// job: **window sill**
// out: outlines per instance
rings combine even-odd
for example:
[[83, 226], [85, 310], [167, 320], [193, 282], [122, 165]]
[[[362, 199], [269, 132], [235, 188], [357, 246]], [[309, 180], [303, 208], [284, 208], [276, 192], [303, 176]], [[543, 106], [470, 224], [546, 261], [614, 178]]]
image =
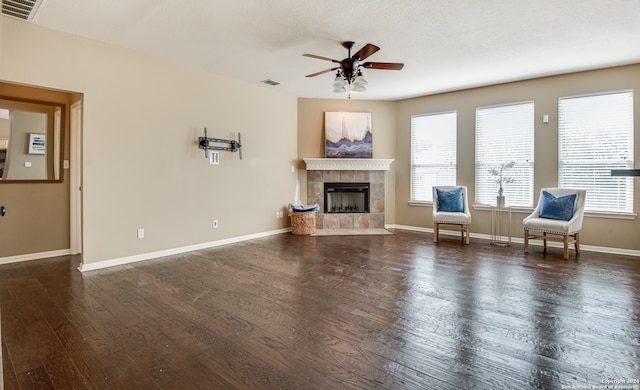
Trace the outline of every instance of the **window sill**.
[[[507, 204], [507, 207], [511, 207], [511, 211], [515, 213], [524, 213], [529, 214], [533, 212], [534, 208], [529, 207], [515, 206], [508, 206]], [[478, 204], [472, 206], [474, 210], [486, 211], [490, 211], [495, 209], [497, 207], [494, 205], [490, 205]]]
[[[637, 214], [631, 213], [624, 213], [597, 211], [585, 211], [584, 216], [592, 218], [599, 218], [614, 219], [631, 220], [636, 219]], [[511, 206], [512, 212], [519, 213], [531, 214], [534, 210], [534, 208], [523, 207], [519, 206]], [[490, 211], [495, 208], [495, 206], [489, 205], [472, 205], [474, 210], [486, 211]]]
[[408, 202], [409, 206], [427, 207], [431, 207], [433, 206], [433, 202], [431, 201], [421, 201], [409, 200]]
[[[585, 211], [585, 217], [594, 218], [616, 219], [625, 220], [633, 220], [637, 218], [637, 214], [633, 213], [600, 212], [596, 211]], [[516, 213], [531, 214], [535, 208], [527, 207], [511, 206], [512, 213]], [[434, 202], [422, 201], [415, 201], [411, 200], [408, 202], [409, 206], [424, 207], [432, 207]], [[479, 205], [473, 205], [472, 208], [477, 211], [491, 211], [497, 206], [477, 204]]]
[[585, 211], [585, 217], [600, 218], [618, 219], [627, 220], [633, 220], [637, 218], [637, 214], [633, 213], [625, 213], [607, 212]]

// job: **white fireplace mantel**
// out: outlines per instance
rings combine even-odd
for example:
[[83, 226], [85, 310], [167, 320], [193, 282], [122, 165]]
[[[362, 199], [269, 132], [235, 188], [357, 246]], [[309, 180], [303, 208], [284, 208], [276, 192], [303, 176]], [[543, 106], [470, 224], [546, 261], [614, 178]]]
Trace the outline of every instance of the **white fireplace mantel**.
[[350, 158], [303, 158], [306, 164], [307, 170], [390, 170], [390, 166], [394, 159], [372, 159]]

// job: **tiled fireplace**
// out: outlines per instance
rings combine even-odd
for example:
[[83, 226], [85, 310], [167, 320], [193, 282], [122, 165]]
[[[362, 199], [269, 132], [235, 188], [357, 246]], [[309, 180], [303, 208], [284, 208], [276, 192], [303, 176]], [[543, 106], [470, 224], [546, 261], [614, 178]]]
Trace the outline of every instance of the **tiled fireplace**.
[[[353, 229], [384, 228], [384, 214], [385, 170], [389, 170], [392, 159], [337, 159], [305, 158], [307, 169], [307, 204], [319, 204], [321, 210], [316, 213], [316, 229]], [[356, 183], [360, 186], [368, 183], [368, 212], [342, 212], [338, 213], [326, 212], [325, 203], [325, 183]]]

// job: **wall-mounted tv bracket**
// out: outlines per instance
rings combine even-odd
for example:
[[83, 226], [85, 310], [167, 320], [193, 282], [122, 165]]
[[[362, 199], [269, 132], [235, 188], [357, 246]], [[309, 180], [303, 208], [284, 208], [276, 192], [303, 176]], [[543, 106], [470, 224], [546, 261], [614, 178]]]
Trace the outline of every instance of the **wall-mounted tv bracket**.
[[[238, 140], [228, 140], [224, 139], [212, 138], [207, 137], [207, 130], [205, 127], [204, 132], [204, 137], [199, 137], [199, 148], [205, 150], [205, 158], [208, 158], [208, 150], [217, 150], [235, 152], [239, 152], [239, 158], [242, 159], [241, 142], [241, 135], [242, 134], [238, 133]], [[209, 145], [211, 143], [226, 144], [226, 146]]]

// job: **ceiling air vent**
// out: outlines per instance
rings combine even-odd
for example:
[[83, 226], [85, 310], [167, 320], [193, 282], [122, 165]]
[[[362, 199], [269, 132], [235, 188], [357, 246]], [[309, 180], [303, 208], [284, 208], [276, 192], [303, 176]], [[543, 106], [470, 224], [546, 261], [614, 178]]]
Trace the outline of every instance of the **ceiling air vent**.
[[43, 0], [2, 0], [2, 14], [20, 19], [29, 21], [33, 19], [40, 4]]
[[275, 86], [279, 85], [280, 83], [280, 82], [270, 79], [265, 79], [267, 80], [262, 80], [261, 82], [268, 85]]

